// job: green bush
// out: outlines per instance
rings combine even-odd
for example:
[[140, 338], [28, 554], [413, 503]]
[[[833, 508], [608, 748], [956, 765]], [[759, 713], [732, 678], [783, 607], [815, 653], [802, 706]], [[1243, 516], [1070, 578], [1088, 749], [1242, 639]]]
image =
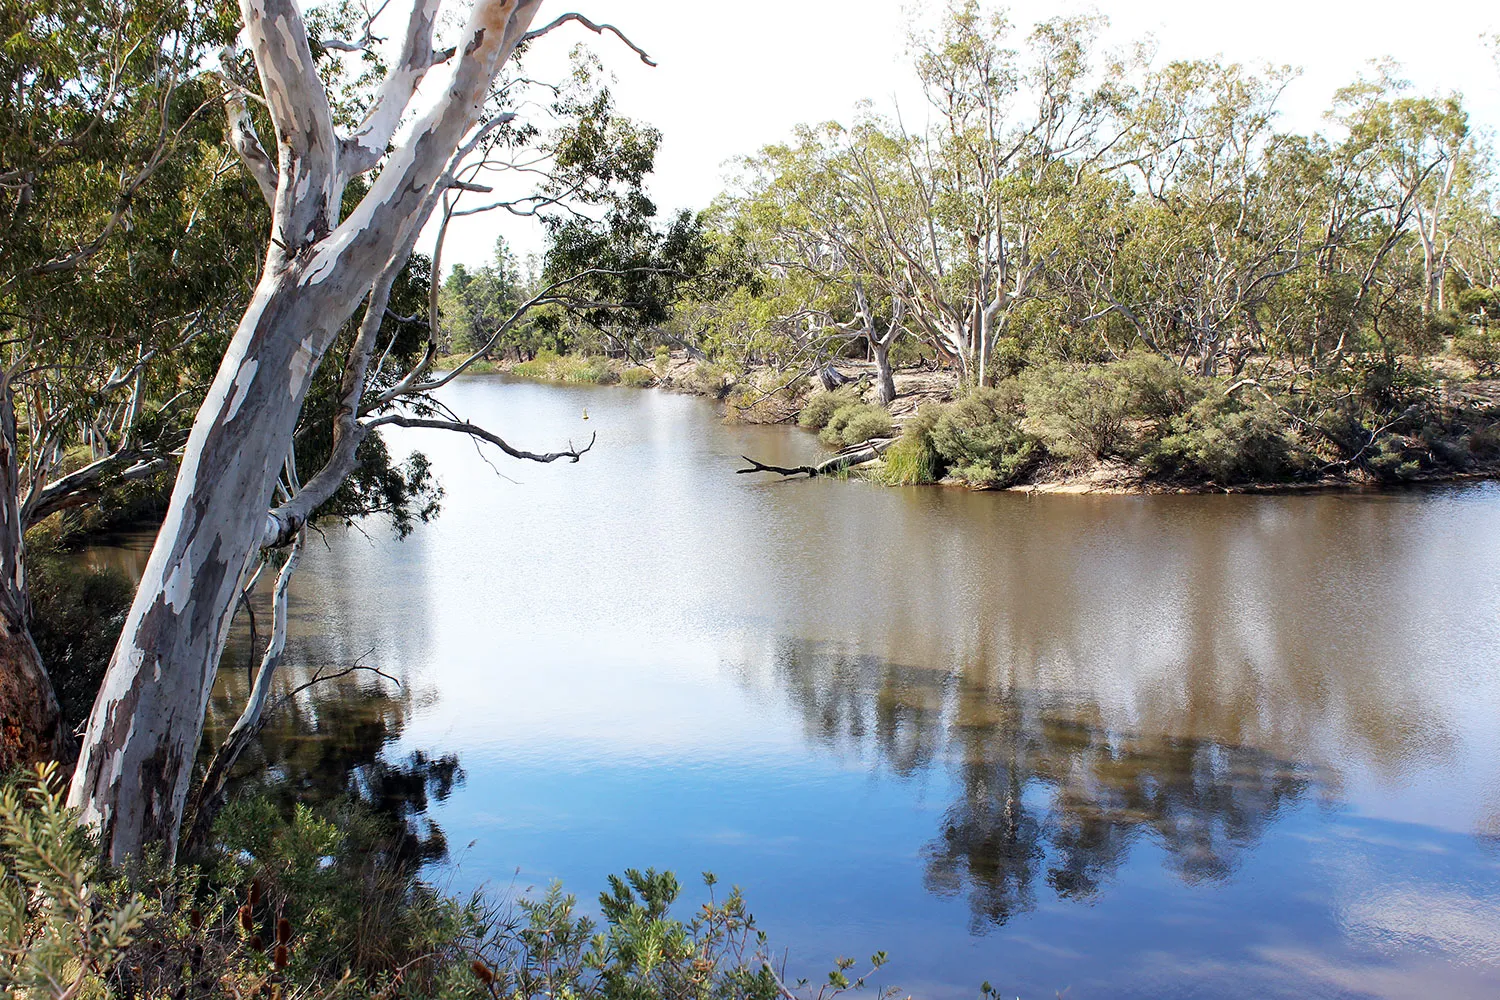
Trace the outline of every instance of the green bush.
[[695, 391], [721, 399], [725, 398], [737, 383], [740, 373], [736, 368], [730, 365], [700, 360], [687, 382]]
[[0, 996], [61, 999], [79, 996], [104, 996], [104, 980], [114, 969], [146, 915], [144, 899], [129, 892], [116, 901], [97, 891], [93, 861], [98, 849], [77, 827], [73, 814], [63, 806], [62, 782], [53, 765], [46, 765], [23, 788], [12, 785], [0, 790]]
[[820, 439], [826, 444], [837, 447], [850, 447], [871, 439], [889, 437], [893, 430], [893, 422], [889, 412], [877, 406], [860, 402], [847, 404], [835, 410], [820, 434]]
[[1058, 364], [1029, 369], [1021, 378], [1026, 414], [1024, 428], [1037, 437], [1050, 453], [1064, 459], [1101, 458], [1122, 452], [1129, 440], [1126, 422], [1130, 415], [1132, 390], [1117, 374], [1102, 366], [1079, 367]]
[[619, 377], [622, 385], [634, 388], [645, 388], [654, 384], [658, 378], [650, 368], [642, 367], [632, 367], [624, 370]]
[[1123, 390], [1127, 415], [1161, 421], [1184, 413], [1206, 395], [1211, 381], [1190, 374], [1174, 361], [1154, 353], [1136, 352], [1103, 370], [1111, 381]]
[[1500, 367], [1500, 331], [1487, 326], [1477, 328], [1469, 326], [1454, 336], [1452, 348], [1455, 354], [1471, 364], [1481, 377], [1492, 377]]
[[1458, 291], [1456, 298], [1457, 311], [1464, 317], [1473, 317], [1485, 324], [1495, 321], [1500, 321], [1500, 289], [1472, 287]]
[[801, 410], [798, 421], [801, 427], [812, 430], [822, 430], [831, 420], [838, 409], [860, 401], [857, 392], [853, 386], [844, 386], [832, 391], [821, 391], [811, 395]]
[[885, 485], [894, 486], [921, 485], [937, 482], [941, 475], [941, 460], [927, 435], [913, 435], [903, 434], [882, 456], [882, 462], [871, 474], [871, 478]]
[[805, 378], [799, 375], [790, 375], [772, 370], [763, 370], [742, 381], [737, 381], [725, 396], [725, 421], [761, 424], [785, 423], [798, 414], [806, 384]]
[[974, 486], [995, 487], [1011, 485], [1025, 475], [1042, 455], [1036, 439], [1023, 428], [1021, 388], [1015, 380], [1007, 380], [994, 388], [980, 388], [961, 399], [937, 410], [929, 434], [935, 450], [947, 464], [951, 475]]
[[1284, 414], [1267, 399], [1246, 405], [1231, 398], [1220, 390], [1205, 396], [1186, 413], [1172, 420], [1163, 439], [1147, 445], [1141, 461], [1150, 472], [1166, 477], [1230, 485], [1251, 482], [1276, 482], [1297, 478], [1311, 471], [1310, 459], [1302, 449]]
[[1015, 377], [1024, 369], [1026, 362], [1025, 350], [1020, 340], [1014, 337], [1002, 337], [995, 344], [989, 367], [997, 379], [1003, 380]]
[[[167, 866], [159, 857], [135, 861], [124, 871], [100, 866], [98, 846], [63, 803], [62, 783], [51, 769], [24, 786], [0, 789], [0, 995], [45, 1000], [108, 997], [189, 997], [206, 1000], [252, 997], [413, 998], [563, 997], [578, 1000], [831, 1000], [866, 983], [850, 974], [853, 961], [839, 958], [821, 988], [783, 985], [771, 971], [773, 954], [737, 888], [720, 897], [713, 875], [703, 875], [709, 900], [684, 920], [673, 915], [682, 890], [672, 872], [628, 870], [599, 895], [600, 924], [577, 913], [576, 900], [554, 884], [544, 895], [496, 905], [477, 893], [465, 900], [444, 895], [423, 880], [419, 866], [391, 863], [381, 822], [352, 804], [323, 814], [299, 805], [289, 817], [258, 798], [236, 803], [220, 818], [213, 850], [199, 865]], [[884, 952], [870, 958], [870, 973], [884, 965]]]

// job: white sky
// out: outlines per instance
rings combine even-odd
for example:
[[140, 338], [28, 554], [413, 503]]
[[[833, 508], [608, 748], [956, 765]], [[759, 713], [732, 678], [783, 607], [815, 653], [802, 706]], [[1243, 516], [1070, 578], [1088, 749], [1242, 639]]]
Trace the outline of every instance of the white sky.
[[[527, 72], [540, 77], [565, 68], [568, 49], [585, 39], [617, 79], [613, 87], [619, 111], [660, 128], [664, 137], [651, 190], [664, 215], [677, 208], [703, 208], [723, 187], [727, 160], [786, 137], [795, 123], [851, 118], [856, 102], [868, 98], [886, 110], [898, 99], [910, 122], [920, 122], [921, 101], [904, 52], [908, 4], [895, 0], [760, 0], [753, 4], [675, 0], [579, 0], [578, 7], [548, 0], [535, 22], [539, 25], [570, 9], [619, 27], [660, 64], [649, 69], [622, 45], [569, 24], [536, 44]], [[1102, 0], [1092, 3], [1016, 0], [1008, 5], [1018, 42], [1034, 22], [1061, 13], [1098, 10], [1112, 21], [1105, 45], [1117, 46], [1149, 34], [1158, 39], [1160, 60], [1219, 56], [1253, 66], [1289, 64], [1304, 72], [1284, 98], [1284, 123], [1303, 130], [1316, 129], [1335, 89], [1353, 80], [1370, 59], [1389, 55], [1403, 64], [1406, 76], [1423, 92], [1457, 90], [1465, 94], [1477, 125], [1493, 130], [1500, 126], [1500, 70], [1484, 37], [1500, 31], [1500, 5], [1480, 0], [1273, 0], [1217, 5], [1197, 0]], [[522, 255], [542, 249], [540, 231], [532, 222], [492, 213], [458, 224], [450, 232], [443, 262], [476, 266], [488, 260], [496, 234], [503, 234]]]

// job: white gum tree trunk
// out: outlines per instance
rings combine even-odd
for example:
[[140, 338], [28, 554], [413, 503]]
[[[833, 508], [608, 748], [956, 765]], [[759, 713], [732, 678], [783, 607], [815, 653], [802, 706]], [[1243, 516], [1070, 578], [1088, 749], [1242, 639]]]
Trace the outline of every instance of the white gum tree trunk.
[[274, 155], [267, 155], [247, 122], [236, 121], [232, 140], [273, 205], [272, 231], [263, 275], [191, 430], [169, 508], [88, 723], [69, 799], [101, 833], [105, 854], [117, 861], [157, 845], [173, 856], [207, 703], [245, 569], [262, 548], [290, 543], [311, 505], [295, 517], [267, 513], [312, 376], [337, 334], [383, 273], [404, 261], [462, 140], [474, 128], [488, 88], [534, 17], [541, 0], [476, 0], [454, 55], [452, 82], [402, 146], [383, 156], [383, 168], [364, 199], [343, 222], [336, 214], [346, 180], [377, 165], [426, 70], [446, 57], [431, 48], [440, 0], [416, 0], [401, 55], [366, 120], [350, 138], [336, 135], [296, 0], [241, 0], [241, 10], [278, 140]]

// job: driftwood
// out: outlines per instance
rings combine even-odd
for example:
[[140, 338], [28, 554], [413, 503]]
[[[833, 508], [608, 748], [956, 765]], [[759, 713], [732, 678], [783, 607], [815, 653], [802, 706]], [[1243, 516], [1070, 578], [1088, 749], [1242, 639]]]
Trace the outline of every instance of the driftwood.
[[829, 360], [823, 364], [817, 371], [818, 377], [825, 391], [834, 391], [842, 386], [855, 381], [837, 369]]
[[741, 456], [752, 467], [736, 470], [737, 475], [764, 472], [774, 473], [787, 477], [802, 475], [813, 477], [837, 474], [850, 468], [873, 461], [881, 456], [897, 439], [892, 437], [867, 441], [851, 447], [816, 465], [792, 467], [782, 467], [765, 464], [747, 456]]

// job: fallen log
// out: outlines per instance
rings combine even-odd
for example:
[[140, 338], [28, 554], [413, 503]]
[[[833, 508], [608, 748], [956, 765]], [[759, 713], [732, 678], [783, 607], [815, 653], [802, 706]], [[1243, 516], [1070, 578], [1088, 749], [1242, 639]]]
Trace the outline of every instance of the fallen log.
[[855, 380], [839, 371], [829, 360], [818, 369], [818, 376], [825, 391], [831, 392]]
[[783, 467], [766, 464], [746, 456], [741, 456], [752, 467], [736, 470], [736, 474], [767, 472], [778, 474], [788, 478], [799, 475], [813, 477], [836, 474], [853, 467], [873, 461], [880, 457], [898, 438], [871, 439], [872, 440], [853, 446], [818, 464], [794, 467]]

